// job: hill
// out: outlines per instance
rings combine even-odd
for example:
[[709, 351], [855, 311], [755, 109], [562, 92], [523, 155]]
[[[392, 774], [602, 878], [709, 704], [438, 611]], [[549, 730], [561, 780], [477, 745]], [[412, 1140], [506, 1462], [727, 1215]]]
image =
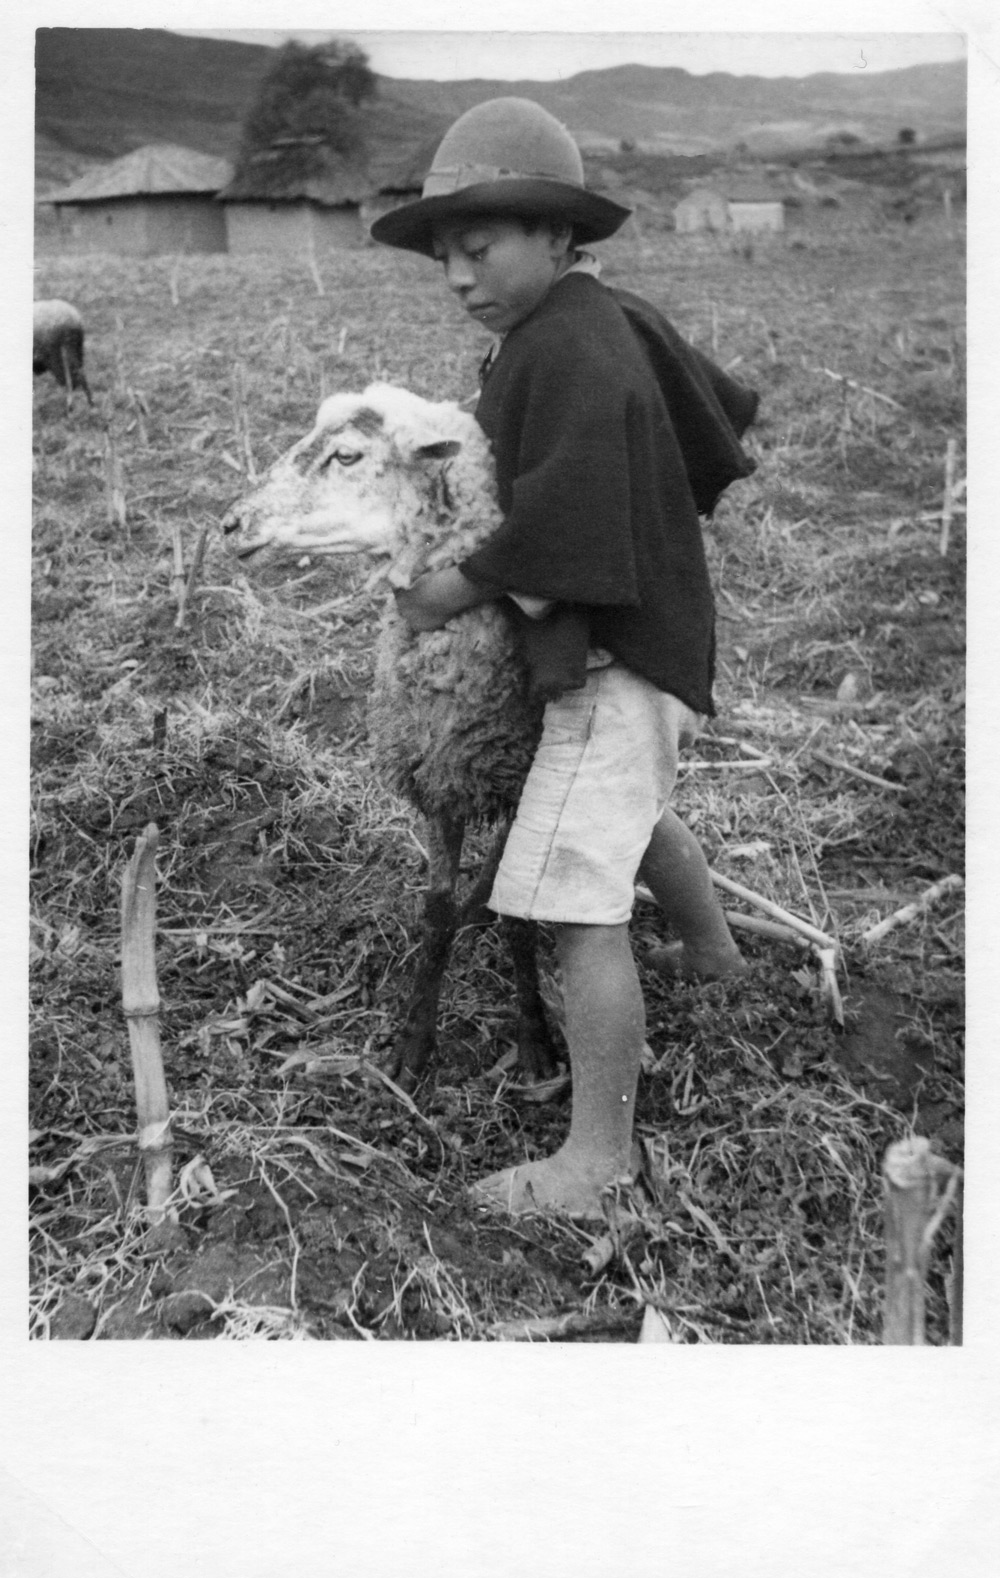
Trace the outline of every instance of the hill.
[[[241, 43], [183, 36], [153, 29], [39, 28], [36, 34], [36, 186], [40, 191], [67, 182], [96, 162], [113, 159], [151, 141], [172, 142], [232, 160], [239, 146], [242, 125], [275, 52], [269, 48]], [[396, 160], [400, 153], [441, 133], [448, 120], [422, 108], [418, 99], [396, 99], [389, 79], [381, 79], [378, 101], [362, 111], [367, 140], [375, 158]]]
[[717, 73], [695, 76], [681, 69], [630, 65], [580, 73], [556, 83], [471, 81], [438, 83], [393, 79], [392, 92], [398, 99], [431, 110], [447, 121], [494, 93], [512, 93], [534, 98], [565, 122], [584, 145], [617, 145], [623, 137], [667, 153], [695, 154], [743, 144], [765, 155], [793, 146], [820, 146], [828, 136], [844, 131], [870, 143], [892, 142], [905, 125], [929, 139], [965, 134], [966, 67], [960, 62], [914, 67], [871, 75], [824, 73], [802, 78], [765, 78]]
[[[965, 67], [961, 62], [913, 67], [876, 74], [819, 74], [804, 78], [769, 79], [718, 73], [696, 77], [683, 70], [632, 65], [585, 72], [553, 83], [476, 80], [449, 82], [379, 78], [379, 99], [362, 111], [373, 159], [384, 162], [436, 137], [465, 108], [500, 93], [534, 98], [564, 121], [586, 148], [617, 148], [624, 138], [654, 152], [694, 155], [744, 145], [749, 152], [772, 157], [791, 150], [821, 147], [830, 135], [845, 134], [867, 143], [891, 143], [905, 125], [925, 140], [965, 134]], [[243, 42], [185, 36], [155, 29], [40, 28], [36, 36], [36, 183], [42, 191], [73, 178], [95, 161], [111, 159], [151, 141], [169, 141], [230, 158], [236, 153], [243, 121], [275, 51]]]

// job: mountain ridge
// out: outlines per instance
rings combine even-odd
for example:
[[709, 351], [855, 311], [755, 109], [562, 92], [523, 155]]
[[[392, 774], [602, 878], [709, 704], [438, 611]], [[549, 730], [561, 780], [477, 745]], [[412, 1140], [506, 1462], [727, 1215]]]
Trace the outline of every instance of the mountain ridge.
[[[739, 148], [761, 156], [777, 156], [795, 146], [817, 146], [837, 132], [871, 143], [891, 143], [905, 125], [924, 140], [965, 134], [965, 65], [952, 62], [871, 74], [820, 73], [804, 78], [765, 78], [718, 73], [696, 76], [678, 67], [627, 65], [585, 71], [554, 82], [467, 79], [451, 81], [379, 77], [379, 98], [362, 110], [363, 129], [375, 159], [382, 162], [437, 138], [458, 114], [486, 98], [504, 95], [531, 97], [562, 119], [585, 149], [616, 149], [624, 141], [657, 152], [691, 155]], [[170, 141], [233, 160], [238, 150], [242, 123], [276, 51], [268, 46], [171, 33], [164, 29], [39, 28], [36, 33], [36, 185], [43, 191], [73, 178], [98, 161], [115, 158], [147, 142]]]

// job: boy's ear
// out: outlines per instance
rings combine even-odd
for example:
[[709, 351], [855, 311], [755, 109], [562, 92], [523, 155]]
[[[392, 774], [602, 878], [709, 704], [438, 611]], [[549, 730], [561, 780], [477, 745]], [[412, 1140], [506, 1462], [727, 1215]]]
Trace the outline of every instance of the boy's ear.
[[553, 256], [560, 257], [573, 250], [572, 237], [572, 226], [568, 221], [560, 220], [550, 220], [548, 226], [551, 239]]

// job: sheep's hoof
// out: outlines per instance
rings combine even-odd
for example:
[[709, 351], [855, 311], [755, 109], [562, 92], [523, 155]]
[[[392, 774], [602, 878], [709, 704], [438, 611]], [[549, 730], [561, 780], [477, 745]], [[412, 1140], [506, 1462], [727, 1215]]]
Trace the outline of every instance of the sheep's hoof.
[[518, 1030], [518, 1066], [524, 1084], [545, 1084], [560, 1074], [560, 1057], [547, 1025], [544, 1021], [535, 1023], [530, 1020], [521, 1020]]
[[383, 1063], [384, 1072], [404, 1091], [409, 1094], [416, 1088], [435, 1050], [435, 1038], [427, 1035], [407, 1036], [403, 1035]]

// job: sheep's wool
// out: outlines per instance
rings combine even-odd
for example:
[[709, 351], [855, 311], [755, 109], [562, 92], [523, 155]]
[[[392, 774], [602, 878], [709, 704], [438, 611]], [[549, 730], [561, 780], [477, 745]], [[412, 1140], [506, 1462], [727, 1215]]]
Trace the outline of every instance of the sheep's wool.
[[74, 382], [86, 383], [80, 377], [83, 359], [84, 327], [80, 314], [72, 304], [57, 298], [33, 302], [33, 372], [52, 372], [59, 382], [64, 382], [66, 375], [64, 360]]
[[[262, 485], [233, 511], [243, 536], [236, 546], [243, 553], [274, 547], [293, 558], [304, 551], [389, 553], [394, 585], [408, 584], [420, 573], [461, 563], [501, 522], [489, 442], [473, 417], [452, 403], [432, 403], [390, 386], [372, 386], [359, 395], [337, 394], [323, 403], [313, 430], [274, 466]], [[525, 676], [509, 621], [498, 602], [470, 609], [433, 633], [413, 633], [399, 615], [391, 597], [383, 614], [368, 725], [380, 777], [431, 817], [443, 813], [477, 823], [508, 816], [515, 806], [538, 740], [542, 715], [525, 700]]]

